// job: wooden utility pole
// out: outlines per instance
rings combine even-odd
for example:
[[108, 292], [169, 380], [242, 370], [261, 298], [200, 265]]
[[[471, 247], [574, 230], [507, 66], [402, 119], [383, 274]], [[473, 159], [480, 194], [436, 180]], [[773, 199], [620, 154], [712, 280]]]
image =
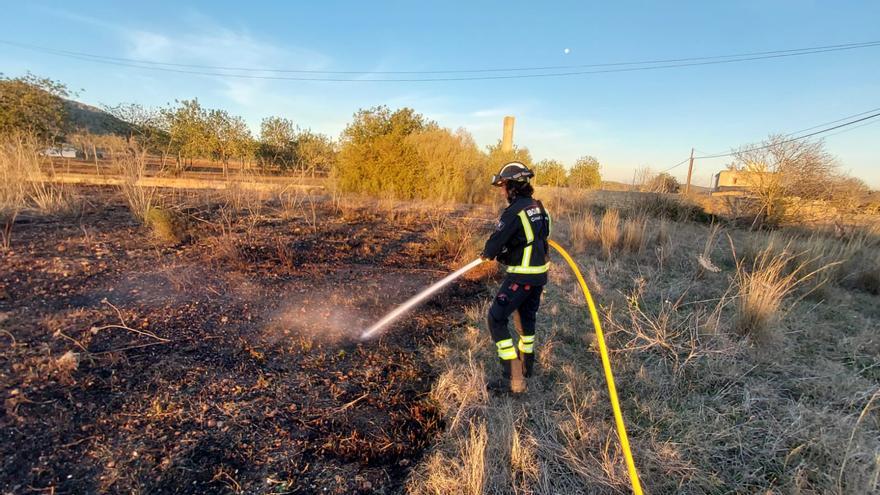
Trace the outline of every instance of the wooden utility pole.
[[689, 165], [686, 184], [685, 194], [686, 196], [690, 194], [690, 190], [692, 175], [694, 160], [694, 148], [692, 148], [690, 155]]
[[511, 152], [513, 145], [513, 134], [515, 119], [513, 116], [505, 116], [503, 124], [503, 135], [501, 147], [502, 152]]

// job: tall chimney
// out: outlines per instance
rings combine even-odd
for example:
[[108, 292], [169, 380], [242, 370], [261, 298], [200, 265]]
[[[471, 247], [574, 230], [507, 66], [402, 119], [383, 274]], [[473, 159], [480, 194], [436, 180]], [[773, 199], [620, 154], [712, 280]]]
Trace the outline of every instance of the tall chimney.
[[515, 117], [511, 116], [504, 116], [503, 135], [501, 149], [504, 152], [508, 152], [512, 150], [513, 144], [513, 134], [515, 119]]

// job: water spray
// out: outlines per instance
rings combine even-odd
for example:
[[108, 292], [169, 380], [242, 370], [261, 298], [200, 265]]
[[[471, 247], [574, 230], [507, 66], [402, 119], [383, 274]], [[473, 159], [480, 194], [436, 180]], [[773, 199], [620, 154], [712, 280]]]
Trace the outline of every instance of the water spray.
[[360, 340], [368, 340], [374, 336], [396, 320], [405, 313], [465, 273], [482, 263], [482, 259], [478, 258], [436, 282], [421, 292], [411, 298], [386, 315], [361, 334]]

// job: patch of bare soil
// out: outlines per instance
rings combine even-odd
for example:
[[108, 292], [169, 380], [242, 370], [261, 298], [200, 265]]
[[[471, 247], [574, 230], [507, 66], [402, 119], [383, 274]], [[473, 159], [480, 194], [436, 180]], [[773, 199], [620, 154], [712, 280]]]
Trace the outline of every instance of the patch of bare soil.
[[397, 225], [367, 211], [344, 218], [322, 204], [316, 227], [302, 219], [286, 219], [265, 207], [256, 221], [243, 217], [220, 229], [216, 207], [194, 213], [193, 236], [184, 246], [159, 246], [136, 224], [120, 201], [115, 198], [73, 219], [26, 218], [16, 227], [13, 251], [0, 254], [0, 381], [5, 406], [0, 411], [1, 490], [5, 493], [346, 493], [399, 492], [409, 470], [441, 428], [439, 414], [426, 398], [432, 379], [427, 348], [463, 320], [461, 308], [480, 292], [480, 283], [462, 280], [376, 341], [360, 344], [356, 333], [445, 270], [439, 259], [431, 259], [422, 247], [425, 225]]

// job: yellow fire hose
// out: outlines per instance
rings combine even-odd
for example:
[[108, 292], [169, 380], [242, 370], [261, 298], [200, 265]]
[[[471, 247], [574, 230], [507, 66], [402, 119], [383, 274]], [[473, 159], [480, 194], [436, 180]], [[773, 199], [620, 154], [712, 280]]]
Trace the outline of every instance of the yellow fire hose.
[[549, 244], [564, 258], [576, 276], [582, 290], [590, 312], [598, 343], [612, 407], [619, 439], [626, 463], [632, 487], [633, 493], [637, 495], [642, 495], [642, 490], [634, 461], [630, 449], [627, 433], [619, 403], [608, 352], [596, 307], [585, 281], [578, 267], [566, 250], [553, 240], [548, 240]]

